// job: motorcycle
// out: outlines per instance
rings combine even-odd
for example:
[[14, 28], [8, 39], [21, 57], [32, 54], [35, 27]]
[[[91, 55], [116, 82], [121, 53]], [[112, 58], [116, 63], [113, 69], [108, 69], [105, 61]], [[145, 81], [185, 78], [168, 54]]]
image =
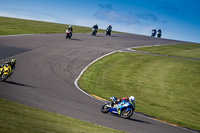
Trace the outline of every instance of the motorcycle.
[[111, 30], [106, 30], [106, 36], [109, 35], [110, 37], [111, 34]]
[[156, 31], [152, 31], [152, 33], [151, 37], [155, 37], [156, 33]]
[[4, 65], [0, 67], [0, 80], [1, 82], [5, 81], [9, 76], [10, 78], [13, 73], [13, 69], [12, 71], [11, 65], [7, 64], [4, 64]]
[[92, 28], [92, 32], [93, 31], [91, 35], [94, 36], [97, 34], [97, 29]]
[[72, 35], [72, 31], [70, 30], [69, 32], [67, 29], [66, 34], [66, 39], [69, 39], [67, 38], [71, 39]]
[[[133, 104], [130, 103], [132, 102], [123, 101], [122, 102], [114, 105], [111, 104], [113, 103], [107, 103], [102, 106], [101, 111], [102, 113], [106, 113], [111, 112], [113, 114], [115, 114], [120, 116], [125, 119], [126, 119], [130, 118], [133, 114], [134, 110], [135, 110]], [[112, 101], [115, 101], [116, 99], [114, 96], [110, 98]]]
[[161, 31], [158, 31], [157, 34], [157, 38], [160, 38], [161, 36]]
[[160, 38], [161, 37], [161, 33], [159, 32], [157, 32], [157, 38]]

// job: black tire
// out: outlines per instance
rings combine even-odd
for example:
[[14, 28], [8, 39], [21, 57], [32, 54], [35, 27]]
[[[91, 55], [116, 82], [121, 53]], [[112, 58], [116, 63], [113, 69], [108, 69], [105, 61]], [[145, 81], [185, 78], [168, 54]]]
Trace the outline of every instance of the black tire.
[[132, 109], [127, 112], [126, 109], [123, 109], [121, 113], [121, 117], [125, 119], [127, 119], [131, 117], [133, 113], [133, 109]]
[[71, 39], [72, 35], [69, 35], [69, 39]]
[[106, 105], [110, 105], [110, 103], [108, 104], [106, 104], [102, 106], [101, 111], [103, 113], [108, 113], [109, 111], [109, 107], [106, 107]]
[[106, 33], [106, 37], [108, 34], [110, 37], [110, 32], [108, 30]]
[[5, 74], [7, 75], [2, 74], [0, 78], [1, 83], [2, 82], [6, 80], [9, 76], [10, 75]]

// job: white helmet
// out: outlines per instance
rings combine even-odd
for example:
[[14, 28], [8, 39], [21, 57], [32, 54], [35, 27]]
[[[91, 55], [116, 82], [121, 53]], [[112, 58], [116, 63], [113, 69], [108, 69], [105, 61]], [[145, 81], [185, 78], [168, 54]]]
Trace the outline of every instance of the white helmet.
[[134, 96], [130, 96], [129, 99], [130, 102], [135, 102], [135, 97]]
[[71, 27], [71, 25], [68, 26]]

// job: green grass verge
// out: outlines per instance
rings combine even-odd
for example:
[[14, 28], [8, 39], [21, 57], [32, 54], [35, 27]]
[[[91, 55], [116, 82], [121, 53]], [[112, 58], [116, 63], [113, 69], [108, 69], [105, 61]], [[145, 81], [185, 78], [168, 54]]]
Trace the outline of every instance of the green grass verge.
[[147, 55], [143, 54], [131, 53], [116, 53], [99, 60], [91, 65], [83, 74], [79, 81], [79, 86], [87, 92], [109, 100], [111, 96], [121, 97], [133, 95], [136, 97], [136, 110], [156, 117], [169, 122], [193, 129], [200, 130], [200, 83], [199, 85], [200, 77], [200, 61], [182, 59], [159, 56]]
[[[0, 35], [6, 35], [23, 34], [32, 34], [49, 33], [65, 33], [65, 32], [68, 27], [68, 25], [66, 24], [62, 24], [47, 22], [37, 21], [20, 19], [4, 17], [0, 17]], [[91, 28], [89, 27], [84, 27], [80, 26], [72, 25], [74, 34], [75, 33], [91, 33]], [[105, 30], [99, 28], [98, 33], [105, 33]], [[117, 32], [113, 31], [113, 33], [119, 33], [121, 32]]]
[[43, 133], [47, 132], [62, 133], [68, 133], [66, 132], [73, 133], [103, 133], [107, 132], [108, 133], [112, 132], [115, 133], [119, 133], [123, 131], [120, 131], [108, 128], [90, 123], [81, 121], [76, 119], [49, 112], [34, 108], [26, 106], [6, 100], [0, 99], [0, 132], [5, 133], [12, 133], [10, 132], [17, 133]]
[[189, 43], [191, 44], [185, 44], [169, 45], [155, 46], [149, 47], [133, 48], [136, 50], [147, 52], [161, 54], [165, 55], [169, 55], [183, 57], [193, 58], [200, 59], [200, 44], [193, 44]]

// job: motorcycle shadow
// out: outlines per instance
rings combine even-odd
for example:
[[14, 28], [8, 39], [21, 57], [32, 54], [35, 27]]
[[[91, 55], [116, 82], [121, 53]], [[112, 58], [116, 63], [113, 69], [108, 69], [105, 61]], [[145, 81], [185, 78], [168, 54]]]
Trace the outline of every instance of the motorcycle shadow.
[[110, 36], [107, 37], [114, 37], [115, 38], [119, 36], [110, 35]]
[[10, 84], [21, 86], [26, 87], [36, 88], [36, 87], [24, 84], [18, 83], [11, 81], [4, 81], [5, 83]]
[[[125, 120], [130, 120], [131, 121], [143, 123], [148, 124], [152, 124], [152, 123], [141, 120], [136, 119], [132, 118], [129, 118]], [[110, 113], [110, 115], [111, 115], [121, 118], [119, 115]], [[122, 117], [122, 119], [123, 119], [123, 118]]]
[[142, 123], [151, 124], [152, 124], [152, 123], [140, 120], [131, 118], [127, 119], [129, 120]]
[[106, 36], [96, 35], [94, 36], [97, 37], [101, 37], [102, 38]]
[[80, 39], [71, 38], [71, 40], [79, 41], [83, 41]]

